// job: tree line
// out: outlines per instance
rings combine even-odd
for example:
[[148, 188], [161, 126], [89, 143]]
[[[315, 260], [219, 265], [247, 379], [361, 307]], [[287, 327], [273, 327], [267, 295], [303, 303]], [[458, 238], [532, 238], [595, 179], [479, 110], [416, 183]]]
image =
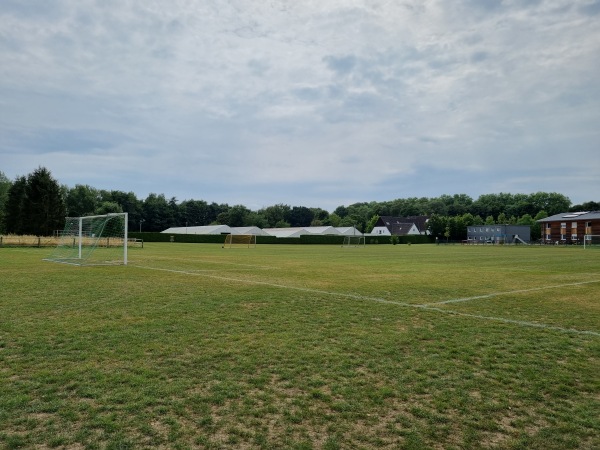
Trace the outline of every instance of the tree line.
[[236, 227], [242, 226], [275, 227], [332, 226], [336, 227], [355, 226], [362, 232], [370, 232], [380, 216], [406, 216], [430, 215], [429, 229], [434, 236], [455, 240], [464, 239], [468, 225], [508, 223], [533, 225], [532, 237], [536, 237], [535, 220], [562, 212], [600, 209], [600, 203], [592, 201], [574, 206], [567, 196], [557, 193], [510, 194], [506, 193], [480, 195], [476, 200], [465, 194], [445, 195], [433, 198], [421, 197], [402, 198], [380, 202], [363, 202], [339, 206], [332, 213], [320, 208], [277, 204], [253, 211], [242, 205], [209, 203], [203, 200], [178, 200], [174, 197], [167, 199], [164, 194], [151, 193], [142, 201], [132, 192], [100, 190], [87, 185], [65, 186], [54, 179], [48, 169], [40, 167], [29, 174], [10, 180], [0, 171], [0, 233], [47, 236], [64, 227], [64, 218], [118, 212], [128, 212], [130, 230], [159, 232], [171, 227], [195, 226], [221, 224]]

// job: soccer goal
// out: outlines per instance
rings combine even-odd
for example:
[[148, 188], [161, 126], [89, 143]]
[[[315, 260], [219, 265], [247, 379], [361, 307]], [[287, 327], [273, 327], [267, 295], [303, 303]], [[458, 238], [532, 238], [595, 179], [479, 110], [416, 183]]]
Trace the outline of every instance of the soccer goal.
[[127, 265], [128, 249], [128, 213], [114, 213], [112, 214], [66, 218], [65, 228], [58, 236], [58, 245], [46, 260], [50, 261], [76, 265]]
[[585, 235], [584, 238], [584, 248], [593, 248], [600, 249], [600, 235]]
[[345, 236], [344, 239], [342, 247], [346, 248], [357, 247], [365, 247], [365, 237], [363, 236]]
[[246, 234], [235, 235], [233, 234], [228, 234], [225, 239], [223, 246], [223, 248], [256, 248], [256, 235]]

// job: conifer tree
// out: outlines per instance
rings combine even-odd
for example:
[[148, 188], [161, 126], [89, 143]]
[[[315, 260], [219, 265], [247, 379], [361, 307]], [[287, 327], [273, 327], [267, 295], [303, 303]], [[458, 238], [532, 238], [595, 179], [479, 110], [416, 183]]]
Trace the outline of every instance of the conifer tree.
[[26, 193], [25, 193], [27, 181], [26, 176], [21, 176], [16, 179], [8, 190], [4, 211], [5, 215], [4, 219], [5, 229], [8, 234], [23, 234], [24, 220], [24, 210], [23, 210], [26, 197]]
[[23, 234], [32, 234], [42, 236], [47, 236], [52, 235], [55, 230], [62, 229], [64, 222], [66, 211], [65, 205], [58, 182], [52, 177], [50, 172], [46, 168], [40, 167], [28, 176], [25, 190], [26, 198], [23, 205], [24, 216], [26, 219], [23, 224]]

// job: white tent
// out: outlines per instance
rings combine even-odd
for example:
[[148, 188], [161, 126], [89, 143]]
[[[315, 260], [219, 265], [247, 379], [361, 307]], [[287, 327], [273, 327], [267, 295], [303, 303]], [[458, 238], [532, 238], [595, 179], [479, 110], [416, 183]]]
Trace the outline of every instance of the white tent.
[[339, 231], [335, 228], [331, 226], [320, 226], [316, 227], [306, 227], [303, 229], [307, 232], [306, 234], [328, 235], [340, 235]]
[[173, 227], [163, 231], [160, 233], [183, 234], [190, 234], [211, 235], [228, 234], [232, 232], [230, 227], [226, 225], [211, 225], [209, 226], [201, 226], [179, 227]]
[[340, 235], [349, 236], [361, 236], [364, 234], [354, 227], [336, 227], [336, 229]]
[[301, 235], [308, 234], [304, 228], [292, 228], [288, 227], [286, 228], [266, 228], [262, 230], [268, 234], [268, 235], [278, 237], [300, 237]]
[[161, 233], [180, 234], [217, 235], [223, 234], [246, 235], [286, 237], [299, 237], [303, 235], [330, 235], [359, 236], [363, 235], [354, 227], [341, 227], [337, 228], [329, 226], [309, 227], [264, 228], [264, 229], [255, 226], [245, 227], [230, 227], [227, 225], [210, 225], [205, 226], [173, 227], [163, 231]]
[[269, 234], [267, 233], [258, 227], [254, 226], [250, 226], [248, 227], [232, 227], [231, 229], [231, 233], [235, 235], [247, 235], [266, 236]]

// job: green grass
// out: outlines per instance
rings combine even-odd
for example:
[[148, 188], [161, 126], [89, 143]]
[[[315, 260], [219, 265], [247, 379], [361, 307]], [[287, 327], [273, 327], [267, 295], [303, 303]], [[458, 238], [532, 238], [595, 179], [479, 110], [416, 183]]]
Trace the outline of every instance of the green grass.
[[49, 250], [0, 248], [0, 448], [276, 448], [305, 449], [378, 448], [473, 448], [558, 449], [600, 448], [600, 253], [579, 248], [406, 245], [374, 245], [361, 249], [345, 249], [335, 246], [259, 246], [255, 249], [223, 249], [218, 244], [162, 244], [132, 250], [128, 267], [76, 267], [40, 261]]

